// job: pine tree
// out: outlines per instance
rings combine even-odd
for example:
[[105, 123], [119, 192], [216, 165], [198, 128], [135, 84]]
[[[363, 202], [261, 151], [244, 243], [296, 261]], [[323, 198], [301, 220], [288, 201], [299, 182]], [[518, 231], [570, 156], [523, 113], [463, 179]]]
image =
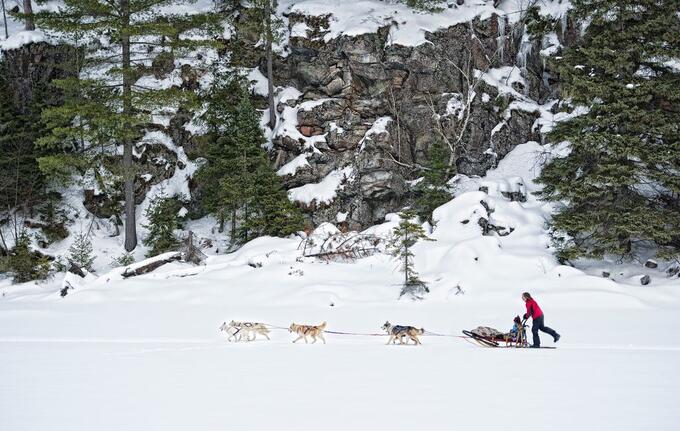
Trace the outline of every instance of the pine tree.
[[248, 224], [243, 228], [248, 228], [251, 235], [260, 236], [264, 235], [284, 237], [295, 233], [301, 230], [304, 224], [304, 219], [300, 210], [289, 200], [287, 192], [283, 187], [280, 177], [271, 169], [265, 152], [259, 162], [253, 175], [254, 181], [252, 191], [253, 202], [251, 203], [252, 213]]
[[[0, 105], [0, 210], [19, 209], [30, 212], [34, 206], [41, 202], [45, 186], [45, 178], [39, 169], [36, 159], [46, 154], [34, 144], [43, 128], [40, 118], [40, 106], [38, 102], [31, 102], [27, 108], [22, 112], [13, 104], [6, 79], [5, 65], [4, 60], [0, 65], [0, 97], [3, 101]], [[36, 89], [37, 97], [41, 89]]]
[[176, 198], [172, 197], [168, 197], [161, 193], [151, 199], [150, 203], [145, 212], [145, 216], [149, 223], [143, 226], [149, 230], [147, 236], [143, 239], [143, 244], [148, 247], [147, 257], [151, 257], [165, 252], [177, 250], [179, 246], [180, 242], [173, 231], [182, 227], [178, 213], [181, 208], [181, 202]]
[[415, 203], [416, 214], [422, 219], [427, 221], [432, 225], [432, 211], [452, 199], [452, 196], [448, 189], [447, 182], [449, 178], [450, 168], [448, 164], [448, 156], [443, 144], [436, 142], [430, 147], [429, 154], [429, 162], [426, 170], [423, 171], [423, 178], [416, 188], [419, 195]]
[[134, 256], [131, 255], [133, 254], [128, 253], [124, 253], [119, 256], [115, 257], [111, 260], [110, 266], [113, 268], [131, 265], [131, 264], [135, 262]]
[[404, 281], [401, 296], [408, 293], [416, 297], [421, 294], [429, 291], [425, 283], [421, 280], [414, 268], [414, 256], [412, 248], [419, 240], [435, 241], [428, 237], [422, 226], [413, 221], [417, 218], [415, 210], [403, 210], [399, 215], [401, 219], [398, 226], [393, 229], [392, 234], [387, 246], [388, 253], [396, 260], [400, 263], [400, 270], [404, 275]]
[[232, 243], [243, 243], [262, 235], [285, 236], [300, 230], [303, 224], [303, 219], [299, 209], [290, 202], [280, 179], [270, 166], [267, 152], [263, 147], [266, 141], [259, 124], [258, 114], [253, 107], [243, 79], [237, 76], [220, 76], [214, 85], [205, 119], [210, 131], [209, 143], [206, 155], [207, 162], [198, 172], [196, 178], [203, 187], [203, 203], [208, 211], [217, 217], [221, 226], [230, 219]]
[[443, 0], [400, 0], [405, 4], [410, 7], [421, 11], [430, 12], [439, 12], [443, 10]]
[[95, 259], [92, 243], [88, 235], [83, 233], [80, 233], [76, 235], [74, 240], [68, 251], [69, 252], [68, 259], [79, 267], [87, 269], [88, 271], [92, 271], [92, 265]]
[[77, 66], [77, 76], [56, 82], [66, 95], [65, 106], [45, 110], [44, 117], [51, 127], [51, 133], [42, 140], [44, 146], [66, 149], [64, 155], [41, 160], [41, 167], [47, 171], [65, 173], [74, 168], [81, 171], [94, 170], [103, 163], [101, 158], [110, 157], [122, 146], [122, 158], [118, 172], [123, 181], [123, 193], [125, 205], [125, 249], [131, 252], [137, 245], [135, 199], [135, 181], [137, 171], [133, 157], [134, 148], [143, 136], [143, 127], [151, 121], [151, 113], [157, 108], [190, 106], [194, 100], [192, 92], [175, 86], [168, 88], [157, 88], [139, 83], [143, 71], [161, 55], [174, 57], [196, 48], [216, 44], [196, 37], [197, 32], [210, 29], [217, 21], [216, 15], [173, 13], [174, 9], [181, 10], [190, 0], [68, 0], [55, 11], [41, 11], [35, 15], [36, 22], [41, 28], [71, 39], [84, 53], [83, 61]]
[[575, 17], [590, 21], [582, 39], [553, 62], [561, 78], [563, 96], [573, 104], [587, 107], [589, 112], [559, 124], [549, 136], [551, 143], [568, 141], [570, 153], [554, 159], [544, 168], [538, 180], [545, 186], [541, 195], [545, 199], [563, 204], [551, 222], [561, 258], [600, 257], [604, 255], [635, 256], [638, 246], [655, 245], [661, 256], [677, 255], [680, 251], [680, 89], [680, 75], [669, 62], [680, 57], [680, 18], [676, 12], [678, 0], [573, 0]]
[[50, 265], [49, 259], [45, 256], [31, 249], [31, 239], [25, 230], [20, 232], [17, 238], [15, 246], [11, 249], [6, 257], [3, 265], [8, 273], [14, 277], [14, 282], [19, 283], [35, 280], [45, 279], [49, 275]]

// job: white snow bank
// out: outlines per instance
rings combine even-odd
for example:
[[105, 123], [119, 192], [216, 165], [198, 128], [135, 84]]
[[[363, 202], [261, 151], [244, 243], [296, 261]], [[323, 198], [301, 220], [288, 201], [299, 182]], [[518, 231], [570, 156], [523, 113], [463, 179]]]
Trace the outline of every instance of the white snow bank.
[[292, 201], [304, 203], [308, 205], [315, 201], [319, 204], [331, 202], [336, 197], [338, 189], [342, 187], [344, 182], [349, 181], [353, 178], [354, 170], [350, 165], [346, 167], [334, 170], [325, 177], [321, 182], [317, 183], [306, 184], [300, 187], [294, 188], [289, 190], [289, 197]]
[[291, 175], [295, 175], [298, 169], [302, 168], [310, 165], [307, 159], [308, 155], [305, 153], [299, 155], [281, 167], [276, 173], [280, 176]]
[[392, 121], [392, 117], [388, 116], [383, 116], [376, 119], [371, 126], [366, 132], [362, 138], [358, 143], [359, 151], [363, 150], [365, 146], [365, 142], [367, 139], [371, 139], [371, 136], [378, 135], [387, 131], [387, 125]]
[[499, 197], [503, 195], [503, 193], [521, 193], [522, 195], [526, 195], [526, 188], [524, 184], [524, 180], [520, 177], [509, 177], [501, 180], [491, 181], [482, 181], [480, 186], [484, 187], [488, 190], [487, 192], [490, 196]]
[[25, 31], [20, 31], [11, 35], [7, 39], [0, 41], [0, 50], [6, 51], [7, 50], [17, 49], [25, 45], [32, 43], [44, 42], [46, 38], [45, 34], [39, 30], [29, 31], [23, 30]]
[[253, 69], [248, 69], [248, 73], [246, 74], [246, 78], [251, 84], [251, 89], [254, 94], [261, 96], [268, 96], [268, 79], [260, 71], [258, 67], [251, 68]]
[[497, 68], [492, 68], [486, 71], [475, 70], [474, 73], [475, 78], [480, 79], [492, 86], [497, 88], [500, 94], [509, 94], [519, 99], [526, 99], [523, 95], [517, 92], [511, 85], [515, 83], [520, 83], [526, 87], [527, 84], [525, 78], [521, 75], [521, 71], [519, 68], [510, 66], [504, 66]]
[[[276, 113], [277, 117], [276, 125], [273, 131], [270, 131], [267, 125], [269, 118], [269, 110], [264, 111], [261, 121], [261, 125], [271, 143], [271, 139], [278, 136], [285, 136], [297, 141], [303, 142], [303, 149], [314, 151], [318, 151], [315, 146], [316, 143], [326, 142], [326, 134], [311, 136], [309, 137], [302, 134], [298, 129], [298, 111], [303, 110], [303, 111], [310, 110], [318, 106], [331, 99], [320, 99], [318, 100], [306, 101], [294, 106], [283, 105], [283, 113]], [[275, 96], [275, 103], [277, 106], [282, 103], [292, 100], [296, 100], [300, 98], [302, 93], [294, 87], [286, 87], [279, 90]]]

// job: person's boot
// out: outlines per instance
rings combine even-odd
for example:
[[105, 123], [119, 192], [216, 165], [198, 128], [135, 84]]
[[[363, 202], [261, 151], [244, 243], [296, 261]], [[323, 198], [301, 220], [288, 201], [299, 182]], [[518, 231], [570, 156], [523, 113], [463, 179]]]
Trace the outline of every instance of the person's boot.
[[540, 348], [540, 345], [534, 344], [529, 346], [531, 348]]
[[554, 337], [554, 343], [557, 343], [561, 337], [560, 334], [556, 333]]

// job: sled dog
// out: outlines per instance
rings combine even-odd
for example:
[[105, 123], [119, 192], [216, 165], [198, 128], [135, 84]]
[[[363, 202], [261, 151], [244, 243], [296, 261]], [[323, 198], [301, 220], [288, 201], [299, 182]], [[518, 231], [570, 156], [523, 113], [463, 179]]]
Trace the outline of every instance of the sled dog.
[[[381, 328], [386, 331], [389, 336], [387, 344], [389, 345], [390, 343], [395, 344], [398, 339], [400, 344], [409, 344], [408, 343], [408, 339], [414, 340], [415, 345], [422, 344], [417, 336], [424, 334], [425, 331], [423, 327], [419, 329], [412, 326], [392, 325], [388, 320]], [[405, 343], [404, 340], [407, 336], [408, 338]]]
[[310, 325], [300, 325], [292, 323], [289, 328], [289, 332], [297, 334], [298, 338], [293, 341], [293, 344], [301, 339], [304, 339], [305, 343], [309, 343], [307, 338], [309, 335], [313, 339], [312, 343], [316, 342], [318, 337], [322, 340], [324, 344], [326, 343], [323, 332], [326, 327], [327, 323], [325, 321], [318, 326]]
[[240, 331], [238, 328], [230, 326], [225, 322], [223, 322], [223, 323], [219, 328], [219, 330], [225, 332], [228, 336], [227, 340], [231, 342], [232, 341], [238, 341], [240, 338]]
[[220, 328], [220, 330], [227, 332], [229, 341], [241, 341], [245, 336], [245, 341], [251, 341], [255, 340], [258, 334], [259, 334], [270, 340], [268, 335], [270, 331], [265, 324], [256, 322], [241, 322], [232, 320], [228, 325], [225, 321]]

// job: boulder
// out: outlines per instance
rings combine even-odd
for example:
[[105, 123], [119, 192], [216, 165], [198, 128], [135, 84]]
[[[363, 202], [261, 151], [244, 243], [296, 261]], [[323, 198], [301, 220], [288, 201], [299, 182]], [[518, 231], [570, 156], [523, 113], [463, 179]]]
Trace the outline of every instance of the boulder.
[[383, 198], [389, 195], [397, 194], [401, 191], [397, 180], [392, 172], [384, 171], [374, 171], [362, 175], [360, 180], [362, 196], [367, 199], [378, 199]]

